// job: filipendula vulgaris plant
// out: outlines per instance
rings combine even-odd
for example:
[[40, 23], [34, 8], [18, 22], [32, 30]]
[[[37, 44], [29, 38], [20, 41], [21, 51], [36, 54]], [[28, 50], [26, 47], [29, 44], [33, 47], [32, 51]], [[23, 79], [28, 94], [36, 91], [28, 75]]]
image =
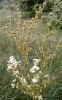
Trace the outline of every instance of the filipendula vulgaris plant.
[[[30, 19], [26, 20], [25, 19], [25, 22], [22, 18], [21, 12], [20, 12], [18, 8], [17, 7], [18, 13], [18, 18], [20, 19], [14, 19], [15, 23], [14, 25], [16, 25], [16, 28], [12, 28], [15, 26], [12, 27], [12, 23], [11, 26], [9, 23], [7, 24], [6, 25], [3, 29], [5, 30], [5, 32], [11, 40], [14, 39], [16, 46], [20, 52], [21, 60], [19, 61], [17, 61], [13, 55], [10, 56], [8, 61], [7, 62], [7, 71], [11, 74], [12, 72], [12, 77], [15, 79], [13, 79], [11, 84], [12, 88], [17, 88], [21, 90], [24, 94], [27, 94], [33, 98], [33, 100], [42, 100], [44, 99], [43, 95], [44, 97], [44, 91], [45, 91], [47, 86], [56, 78], [51, 72], [52, 62], [54, 59], [57, 53], [57, 51], [61, 45], [56, 43], [56, 40], [53, 41], [53, 38], [55, 34], [53, 30], [52, 32], [50, 29], [51, 23], [51, 19], [53, 15], [53, 11], [52, 13], [51, 11], [48, 17], [49, 18], [46, 22], [45, 24], [46, 28], [46, 32], [45, 34], [41, 34], [41, 32], [37, 31], [35, 31], [36, 26], [38, 25], [39, 21], [43, 22], [44, 18], [45, 18], [43, 12], [44, 7], [46, 6], [46, 2], [44, 2], [42, 6], [40, 6], [38, 11], [36, 11], [36, 15], [35, 18]], [[29, 54], [31, 57], [32, 58], [29, 58]], [[23, 20], [24, 22], [22, 23], [22, 19]], [[30, 62], [30, 59], [31, 59], [32, 62]], [[34, 31], [35, 33], [35, 34], [33, 33]], [[22, 25], [21, 27], [21, 23]]]

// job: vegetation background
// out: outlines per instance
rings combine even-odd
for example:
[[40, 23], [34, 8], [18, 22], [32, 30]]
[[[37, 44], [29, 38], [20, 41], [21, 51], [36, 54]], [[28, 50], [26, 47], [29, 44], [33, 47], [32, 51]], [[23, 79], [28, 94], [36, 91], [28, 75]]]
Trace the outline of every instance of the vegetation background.
[[[45, 17], [43, 21], [43, 23], [40, 19], [38, 26], [36, 26], [35, 31], [36, 33], [37, 31], [36, 29], [40, 30], [40, 32], [44, 34], [44, 29], [46, 34], [46, 32], [45, 21], [49, 19], [47, 19], [50, 12], [53, 12], [54, 13], [51, 23], [51, 28], [56, 34], [53, 39], [57, 38], [57, 42], [60, 42], [62, 46], [62, 0], [0, 0], [0, 100], [32, 100], [32, 98], [27, 95], [26, 95], [21, 91], [18, 89], [12, 89], [10, 84], [12, 79], [8, 72], [7, 71], [7, 66], [6, 68], [7, 61], [10, 55], [14, 55], [17, 59], [20, 59], [20, 53], [15, 44], [14, 40], [11, 41], [10, 37], [9, 39], [7, 35], [7, 34], [4, 33], [3, 28], [7, 22], [7, 19], [11, 17], [12, 21], [12, 27], [13, 25], [15, 29], [16, 28], [14, 23], [13, 20], [14, 19], [18, 19], [18, 13], [16, 7], [17, 5], [19, 8], [21, 12], [22, 10], [22, 19], [23, 17], [22, 23], [29, 20], [33, 17], [35, 17], [36, 13], [37, 9], [38, 11], [39, 5], [41, 5], [45, 2], [47, 3], [45, 9], [43, 11]], [[50, 84], [46, 89], [44, 95], [45, 100], [62, 100], [62, 48], [60, 48], [52, 64], [52, 73], [53, 71], [56, 76], [57, 74], [57, 79]], [[22, 28], [22, 25], [21, 26]]]

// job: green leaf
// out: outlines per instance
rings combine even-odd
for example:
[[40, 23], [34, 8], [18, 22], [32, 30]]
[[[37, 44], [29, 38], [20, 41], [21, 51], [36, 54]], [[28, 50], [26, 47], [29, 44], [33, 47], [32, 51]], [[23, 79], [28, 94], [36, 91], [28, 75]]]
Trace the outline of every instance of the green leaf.
[[57, 6], [55, 9], [56, 12], [59, 12], [60, 10], [59, 6], [58, 8]]
[[62, 9], [62, 4], [60, 4], [60, 9]]

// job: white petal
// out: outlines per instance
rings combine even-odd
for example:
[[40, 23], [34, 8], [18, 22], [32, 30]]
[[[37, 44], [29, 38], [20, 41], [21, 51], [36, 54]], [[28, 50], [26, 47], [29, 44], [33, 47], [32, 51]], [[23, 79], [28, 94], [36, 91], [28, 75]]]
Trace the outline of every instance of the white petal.
[[38, 82], [38, 79], [34, 78], [32, 78], [32, 82], [34, 83]]
[[15, 79], [11, 82], [16, 82], [16, 79]]
[[48, 74], [47, 74], [43, 77], [48, 77], [50, 75]]
[[15, 84], [13, 83], [11, 85], [13, 89], [15, 86]]

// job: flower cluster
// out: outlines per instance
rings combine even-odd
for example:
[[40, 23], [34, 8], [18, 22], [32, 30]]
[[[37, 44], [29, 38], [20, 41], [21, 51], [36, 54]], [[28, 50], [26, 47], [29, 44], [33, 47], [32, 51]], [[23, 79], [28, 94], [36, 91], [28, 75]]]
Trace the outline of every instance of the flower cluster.
[[37, 74], [32, 78], [32, 82], [35, 83], [39, 81], [39, 75]]
[[39, 100], [43, 100], [42, 95], [40, 95], [38, 96]]
[[[7, 66], [7, 71], [11, 71], [10, 70], [18, 67], [18, 66], [21, 62], [22, 61], [17, 62], [19, 61], [15, 61], [17, 60], [12, 56], [11, 55], [7, 63], [8, 68]], [[19, 73], [17, 71], [14, 73]]]
[[[8, 72], [12, 72], [12, 77], [14, 77], [14, 79], [13, 79], [11, 84], [12, 88], [19, 88], [20, 89], [25, 93], [33, 97], [34, 100], [42, 100], [43, 98], [41, 94], [42, 94], [42, 88], [40, 84], [42, 80], [43, 87], [47, 87], [46, 86], [50, 81], [49, 77], [50, 75], [46, 73], [47, 74], [42, 75], [42, 71], [40, 67], [38, 65], [41, 60], [39, 59], [33, 59], [34, 63], [34, 64], [29, 70], [28, 68], [29, 73], [27, 73], [26, 67], [21, 65], [21, 61], [18, 61], [14, 58], [16, 57], [10, 56], [8, 61], [7, 62], [7, 70]], [[41, 79], [45, 78], [44, 79], [44, 80]], [[23, 67], [23, 72], [22, 70]]]
[[[21, 61], [18, 61], [15, 59], [15, 57], [12, 56], [10, 56], [8, 62], [7, 62], [7, 70], [8, 72], [12, 72], [13, 73], [12, 76], [14, 76], [16, 78], [12, 80], [11, 86], [12, 86], [12, 88], [20, 88], [25, 93], [27, 92], [30, 95], [31, 92], [31, 96], [33, 96], [34, 95], [34, 97], [32, 97], [36, 99], [36, 98], [40, 100], [42, 100], [42, 95], [38, 94], [36, 95], [35, 90], [33, 90], [35, 84], [35, 88], [37, 87], [36, 85], [37, 85], [38, 82], [40, 77], [38, 73], [40, 69], [40, 67], [38, 67], [38, 64], [40, 62], [40, 59], [33, 59], [34, 63], [33, 67], [30, 68], [29, 72], [30, 71], [29, 77], [30, 77], [29, 80], [27, 80], [27, 75], [25, 77], [24, 72], [20, 72], [21, 71], [21, 69], [19, 69], [21, 67], [21, 64], [20, 65]], [[35, 74], [33, 75], [33, 74]], [[20, 84], [22, 84], [20, 85]], [[31, 74], [32, 74], [32, 75]], [[31, 75], [31, 76], [30, 76]], [[37, 90], [36, 90], [37, 91]], [[30, 92], [29, 92], [30, 91]], [[39, 96], [40, 95], [40, 96]]]
[[34, 65], [31, 69], [30, 67], [30, 72], [33, 73], [34, 73], [39, 70], [41, 69], [37, 66], [40, 60], [38, 59], [33, 59], [34, 61]]

